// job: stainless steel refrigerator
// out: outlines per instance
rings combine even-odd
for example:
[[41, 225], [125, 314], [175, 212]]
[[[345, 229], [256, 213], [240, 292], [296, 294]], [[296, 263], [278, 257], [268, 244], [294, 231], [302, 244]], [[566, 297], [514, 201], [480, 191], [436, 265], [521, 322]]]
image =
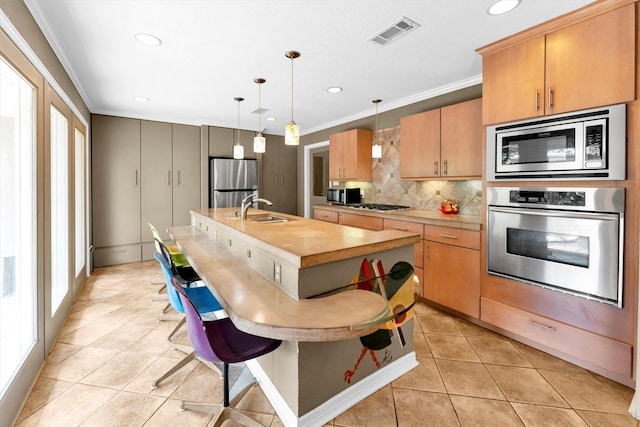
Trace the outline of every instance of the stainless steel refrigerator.
[[209, 208], [236, 207], [240, 207], [242, 199], [253, 193], [258, 194], [258, 165], [257, 160], [251, 159], [246, 159], [240, 160], [225, 158], [213, 158], [209, 159]]

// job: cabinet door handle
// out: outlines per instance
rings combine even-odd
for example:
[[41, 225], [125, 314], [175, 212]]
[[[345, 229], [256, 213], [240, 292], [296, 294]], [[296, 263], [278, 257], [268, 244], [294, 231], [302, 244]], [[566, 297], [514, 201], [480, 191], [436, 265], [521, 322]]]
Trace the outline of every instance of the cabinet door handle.
[[529, 320], [526, 322], [532, 325], [543, 329], [550, 332], [556, 332], [557, 329], [555, 327], [542, 324], [537, 322], [533, 320]]
[[177, 173], [177, 185], [179, 186], [181, 183], [181, 179], [180, 170], [178, 170]]
[[167, 179], [168, 177], [167, 181], [167, 185], [170, 186], [171, 184], [171, 172], [172, 171], [168, 170]]
[[436, 161], [434, 161], [434, 175], [438, 175], [438, 162]]
[[440, 237], [444, 238], [453, 239], [457, 239], [458, 237], [453, 235], [439, 234]]
[[448, 175], [448, 161], [446, 160], [444, 160], [443, 165], [443, 175]]
[[137, 188], [138, 184], [138, 171], [136, 168], [135, 173], [135, 185]]
[[538, 112], [540, 108], [540, 98], [539, 89], [536, 89], [535, 92], [535, 108], [536, 112]]
[[551, 85], [548, 88], [548, 107], [549, 111], [552, 111], [553, 107], [553, 94], [554, 92]]
[[403, 231], [407, 231], [409, 230], [405, 227], [394, 226], [393, 228], [397, 230]]

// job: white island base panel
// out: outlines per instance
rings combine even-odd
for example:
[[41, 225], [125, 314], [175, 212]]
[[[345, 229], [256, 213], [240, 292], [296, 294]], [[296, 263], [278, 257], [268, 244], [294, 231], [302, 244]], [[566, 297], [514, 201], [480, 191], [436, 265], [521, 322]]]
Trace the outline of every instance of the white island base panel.
[[415, 352], [411, 351], [395, 361], [379, 369], [336, 395], [314, 409], [299, 417], [290, 409], [286, 402], [256, 359], [245, 362], [247, 366], [257, 381], [285, 427], [314, 427], [321, 426], [332, 420], [350, 408], [406, 373], [418, 366]]

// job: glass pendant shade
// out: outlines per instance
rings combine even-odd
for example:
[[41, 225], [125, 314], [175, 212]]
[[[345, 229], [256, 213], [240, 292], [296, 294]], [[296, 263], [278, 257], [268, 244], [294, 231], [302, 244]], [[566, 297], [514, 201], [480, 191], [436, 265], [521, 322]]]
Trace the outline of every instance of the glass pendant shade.
[[300, 130], [299, 125], [296, 124], [293, 118], [293, 63], [294, 59], [299, 57], [300, 53], [296, 51], [285, 51], [285, 56], [291, 60], [291, 121], [286, 125], [285, 130], [285, 145], [299, 145], [299, 134]]
[[233, 148], [233, 158], [236, 159], [244, 159], [244, 148], [242, 145], [236, 144]]
[[233, 147], [233, 159], [244, 159], [244, 147], [240, 143], [240, 104], [245, 98], [237, 97], [233, 100], [237, 101], [238, 109], [238, 115], [237, 138], [236, 143]]
[[266, 138], [259, 132], [257, 136], [254, 137], [253, 144], [254, 152], [257, 153], [265, 153], [266, 151]]
[[286, 125], [285, 130], [285, 145], [299, 145], [299, 127], [293, 120]]
[[[376, 143], [372, 145], [372, 158], [377, 159], [383, 158], [382, 157], [382, 147], [380, 143], [376, 142]], [[378, 105], [381, 101], [381, 99], [375, 99], [372, 101], [375, 105], [375, 132], [373, 133], [377, 133], [378, 129]]]
[[372, 146], [372, 158], [376, 159], [380, 159], [382, 156], [382, 146], [379, 144], [377, 143]]
[[261, 130], [262, 129], [261, 122], [262, 107], [261, 106], [261, 85], [267, 81], [262, 78], [255, 78], [254, 82], [258, 84], [259, 93], [258, 100], [259, 98], [258, 109], [258, 118], [259, 116], [258, 125], [258, 132], [253, 141], [253, 149], [254, 153], [266, 153], [266, 138], [262, 135]]

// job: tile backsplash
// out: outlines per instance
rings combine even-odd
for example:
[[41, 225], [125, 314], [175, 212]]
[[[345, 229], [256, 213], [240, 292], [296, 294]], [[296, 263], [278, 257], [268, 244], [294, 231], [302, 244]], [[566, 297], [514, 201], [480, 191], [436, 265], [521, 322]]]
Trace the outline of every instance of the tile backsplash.
[[457, 201], [459, 205], [459, 214], [474, 215], [481, 215], [482, 209], [482, 180], [420, 181], [400, 180], [399, 171], [401, 142], [400, 137], [400, 126], [394, 126], [373, 132], [374, 143], [379, 142], [382, 146], [382, 159], [373, 159], [373, 180], [369, 182], [344, 182], [343, 187], [360, 187], [363, 192], [363, 202], [406, 205], [416, 209], [436, 211], [444, 200], [448, 199]]

